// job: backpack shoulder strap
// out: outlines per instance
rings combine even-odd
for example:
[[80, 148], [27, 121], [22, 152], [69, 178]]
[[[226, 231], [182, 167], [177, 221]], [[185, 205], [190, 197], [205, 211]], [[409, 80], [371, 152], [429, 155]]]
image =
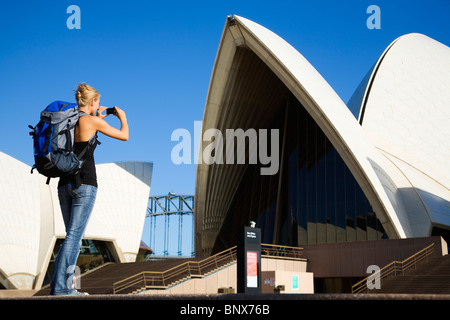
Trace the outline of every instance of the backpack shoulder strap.
[[97, 139], [98, 135], [96, 132], [90, 139], [88, 142], [88, 143], [85, 148], [81, 151], [79, 155], [78, 154], [79, 159], [82, 159], [86, 152], [95, 144], [101, 144]]

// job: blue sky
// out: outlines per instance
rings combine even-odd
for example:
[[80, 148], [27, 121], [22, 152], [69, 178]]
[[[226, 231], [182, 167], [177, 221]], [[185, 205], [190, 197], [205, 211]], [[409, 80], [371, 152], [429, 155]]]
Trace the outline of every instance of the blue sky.
[[[202, 119], [211, 72], [227, 14], [237, 14], [263, 25], [283, 38], [303, 54], [331, 85], [343, 101], [347, 102], [363, 77], [388, 45], [399, 36], [413, 32], [422, 33], [450, 46], [450, 0], [414, 1], [300, 1], [171, 1], [167, 2], [145, 1], [18, 1], [1, 3], [0, 17], [0, 150], [29, 165], [33, 164], [32, 145], [27, 126], [36, 124], [40, 111], [53, 100], [73, 100], [73, 91], [78, 83], [85, 82], [97, 88], [102, 95], [101, 104], [107, 106], [117, 105], [126, 111], [130, 129], [130, 141], [122, 142], [100, 136], [102, 144], [96, 152], [96, 162], [101, 163], [116, 161], [152, 161], [154, 165], [151, 195], [172, 193], [195, 194], [195, 165], [174, 165], [171, 160], [171, 150], [176, 144], [171, 138], [172, 131], [182, 127], [193, 132], [194, 122]], [[71, 15], [65, 11], [72, 3], [81, 9], [81, 30], [69, 30], [65, 23]], [[366, 22], [370, 15], [365, 11], [369, 5], [377, 5], [381, 11], [381, 29], [368, 30]], [[112, 125], [119, 126], [117, 119], [109, 119]]]

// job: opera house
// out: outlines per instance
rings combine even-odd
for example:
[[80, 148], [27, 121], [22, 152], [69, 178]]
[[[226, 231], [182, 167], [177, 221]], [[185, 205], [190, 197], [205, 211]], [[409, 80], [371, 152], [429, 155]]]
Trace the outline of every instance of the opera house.
[[[0, 289], [39, 290], [43, 285], [48, 284], [54, 260], [65, 235], [65, 229], [60, 210], [57, 192], [58, 179], [51, 179], [50, 184], [46, 185], [46, 178], [38, 173], [30, 174], [31, 167], [0, 151], [0, 174], [2, 181], [0, 188]], [[95, 205], [83, 239], [78, 263], [82, 273], [108, 262], [134, 262], [139, 252], [150, 188], [153, 164], [142, 162], [130, 162], [128, 163], [109, 163], [96, 165], [99, 188]]]
[[[361, 246], [376, 243], [386, 239], [422, 239], [437, 235], [450, 241], [450, 129], [450, 48], [422, 34], [407, 34], [393, 41], [381, 55], [346, 105], [327, 82], [299, 52], [276, 34], [256, 23], [238, 16], [229, 16], [224, 28], [212, 73], [202, 124], [203, 133], [214, 127], [224, 133], [228, 129], [277, 129], [279, 133], [279, 169], [274, 175], [261, 174], [262, 163], [225, 164], [200, 162], [197, 168], [195, 200], [195, 248], [197, 256], [214, 254], [237, 243], [236, 230], [254, 221], [261, 230], [261, 242], [310, 248], [322, 245], [322, 253], [344, 248], [358, 247], [359, 257], [365, 254]], [[351, 113], [351, 109], [360, 110], [357, 118]], [[200, 154], [209, 146], [204, 142]], [[321, 262], [329, 264], [328, 258]]]
[[[383, 266], [395, 260], [401, 260], [433, 243], [437, 255], [447, 255], [450, 236], [450, 136], [450, 48], [422, 34], [407, 34], [393, 41], [374, 63], [348, 103], [344, 103], [329, 84], [299, 52], [276, 34], [256, 23], [238, 16], [229, 16], [225, 24], [212, 72], [202, 122], [202, 138], [199, 145], [195, 189], [194, 210], [194, 237], [196, 258], [213, 256], [238, 244], [238, 231], [254, 222], [261, 232], [261, 243], [304, 248], [305, 267], [300, 273], [314, 274], [314, 287], [307, 292], [351, 292], [353, 283], [367, 277], [367, 266]], [[56, 193], [56, 180], [46, 185], [43, 177], [30, 174], [30, 167], [0, 152], [0, 229], [0, 288], [39, 289], [46, 281], [52, 260], [65, 234]], [[109, 261], [133, 262], [138, 254], [148, 200], [152, 170], [152, 163], [111, 163], [97, 165], [99, 187], [98, 196], [82, 247], [87, 265]], [[265, 130], [277, 134], [260, 136], [256, 148], [252, 143], [252, 133], [259, 134]], [[243, 144], [227, 143], [227, 139], [240, 140], [246, 140], [245, 157], [238, 154]], [[220, 132], [221, 150], [211, 132]], [[228, 134], [229, 130], [242, 133], [240, 137]], [[277, 156], [276, 165], [265, 160]], [[272, 264], [266, 272], [277, 272]], [[270, 276], [272, 284], [279, 281]], [[356, 117], [350, 110], [358, 110]]]

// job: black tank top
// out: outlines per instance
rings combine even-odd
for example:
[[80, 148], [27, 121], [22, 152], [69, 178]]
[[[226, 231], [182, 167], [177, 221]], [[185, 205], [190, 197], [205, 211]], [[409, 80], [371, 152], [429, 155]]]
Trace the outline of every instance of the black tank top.
[[[97, 142], [94, 142], [93, 144], [87, 151], [82, 158], [84, 161], [83, 165], [81, 169], [77, 174], [71, 175], [65, 177], [61, 177], [58, 186], [61, 186], [70, 183], [75, 182], [77, 185], [77, 187], [82, 184], [91, 185], [97, 187], [97, 181], [95, 164], [94, 157], [94, 151], [97, 145]], [[74, 150], [75, 154], [79, 155], [84, 149], [88, 144], [88, 142], [74, 142]]]

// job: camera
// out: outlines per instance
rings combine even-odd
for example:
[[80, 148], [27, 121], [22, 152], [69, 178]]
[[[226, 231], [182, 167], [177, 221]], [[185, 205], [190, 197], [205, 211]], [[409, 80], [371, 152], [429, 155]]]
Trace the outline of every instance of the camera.
[[113, 114], [113, 115], [117, 114], [116, 109], [114, 108], [107, 108], [106, 110], [106, 114]]

